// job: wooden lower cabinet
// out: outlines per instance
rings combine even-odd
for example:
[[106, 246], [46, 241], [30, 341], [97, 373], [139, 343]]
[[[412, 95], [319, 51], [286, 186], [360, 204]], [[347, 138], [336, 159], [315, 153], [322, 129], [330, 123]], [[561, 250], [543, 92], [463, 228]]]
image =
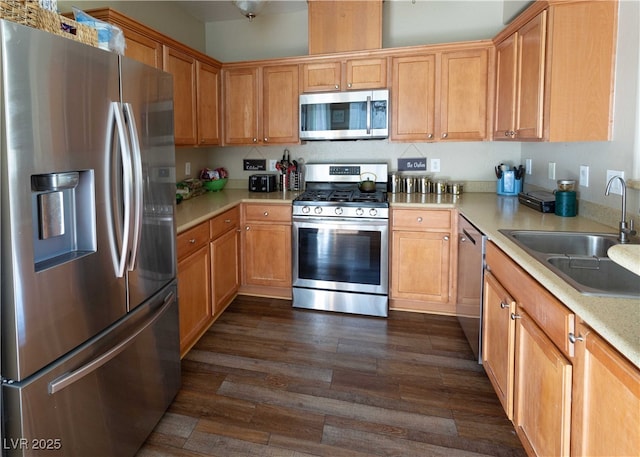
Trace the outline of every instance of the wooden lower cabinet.
[[482, 359], [484, 368], [509, 419], [513, 419], [513, 388], [514, 366], [515, 330], [515, 320], [511, 319], [511, 313], [515, 313], [515, 301], [490, 272], [485, 272], [483, 294], [483, 332]]
[[583, 456], [640, 456], [640, 370], [619, 353], [584, 323], [578, 323], [577, 335], [573, 391], [574, 395], [572, 418], [571, 454], [576, 457]]
[[204, 223], [178, 236], [178, 284], [180, 335], [180, 349], [183, 357], [212, 322], [212, 312], [210, 270], [209, 229], [208, 224]]
[[210, 220], [211, 240], [210, 246], [211, 256], [211, 273], [213, 316], [217, 317], [229, 304], [237, 294], [240, 283], [240, 236], [239, 225], [240, 221], [239, 208], [236, 207]]
[[291, 298], [292, 277], [291, 262], [291, 205], [267, 205], [247, 203], [243, 205], [242, 256], [242, 281], [241, 292], [248, 294], [263, 295], [284, 298]]
[[529, 456], [569, 456], [570, 446], [572, 387], [573, 376], [572, 359], [573, 348], [568, 342], [568, 333], [574, 331], [575, 315], [552, 296], [530, 276], [492, 243], [488, 241], [486, 251], [486, 266], [484, 299], [483, 352], [484, 367]]
[[455, 306], [452, 276], [451, 259], [455, 257], [453, 250], [457, 243], [452, 243], [452, 215], [450, 210], [394, 209], [392, 213], [391, 225], [390, 274], [390, 300], [392, 309], [398, 309], [445, 314], [455, 314]]
[[572, 383], [572, 365], [569, 361], [525, 311], [519, 309], [514, 316], [516, 318], [515, 345], [514, 408], [513, 421], [516, 431], [529, 455], [546, 456], [569, 456]]

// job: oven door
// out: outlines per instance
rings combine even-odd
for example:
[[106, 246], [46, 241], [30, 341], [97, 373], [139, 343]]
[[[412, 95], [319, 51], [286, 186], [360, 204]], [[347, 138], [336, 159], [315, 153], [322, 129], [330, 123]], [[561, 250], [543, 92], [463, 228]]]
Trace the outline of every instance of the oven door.
[[325, 219], [309, 217], [298, 218], [294, 217], [292, 238], [293, 246], [293, 287], [388, 295], [388, 220], [372, 219], [343, 219], [337, 218]]

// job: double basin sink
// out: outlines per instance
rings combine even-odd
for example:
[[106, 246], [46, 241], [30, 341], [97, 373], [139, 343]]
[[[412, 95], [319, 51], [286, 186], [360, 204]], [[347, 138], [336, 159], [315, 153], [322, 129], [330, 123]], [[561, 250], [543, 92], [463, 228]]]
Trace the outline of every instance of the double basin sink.
[[612, 261], [608, 256], [607, 252], [610, 247], [619, 244], [616, 234], [524, 230], [509, 230], [501, 229], [499, 231], [535, 258], [570, 285], [584, 295], [596, 295], [626, 298], [640, 298], [640, 277], [627, 269]]

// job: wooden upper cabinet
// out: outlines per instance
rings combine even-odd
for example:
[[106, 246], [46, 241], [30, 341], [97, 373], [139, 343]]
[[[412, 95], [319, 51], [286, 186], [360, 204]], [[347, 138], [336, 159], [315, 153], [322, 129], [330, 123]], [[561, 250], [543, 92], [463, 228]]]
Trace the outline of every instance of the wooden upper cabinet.
[[262, 72], [262, 139], [264, 144], [290, 144], [299, 142], [299, 120], [298, 108], [299, 86], [299, 72], [298, 65], [280, 65], [282, 66], [263, 67]]
[[489, 49], [484, 49], [447, 52], [442, 53], [441, 60], [439, 117], [440, 123], [439, 135], [441, 140], [475, 140], [480, 141], [488, 138], [488, 132], [487, 125], [490, 114], [488, 110], [489, 78]]
[[174, 82], [174, 133], [176, 145], [193, 145], [197, 144], [197, 133], [196, 84], [196, 61], [194, 57], [164, 45], [163, 62], [164, 70], [172, 74]]
[[301, 65], [302, 92], [317, 92], [347, 90], [379, 89], [387, 87], [387, 57], [354, 59], [305, 63]]
[[495, 111], [494, 140], [511, 139], [515, 137], [516, 88], [517, 68], [517, 41], [518, 35], [517, 32], [496, 46], [496, 90]]
[[433, 140], [435, 132], [435, 53], [403, 57], [395, 57], [391, 58], [392, 73], [391, 96], [391, 126], [390, 139], [394, 141], [426, 141]]
[[224, 72], [224, 144], [296, 144], [299, 140], [298, 106], [299, 86], [299, 69], [297, 64], [289, 65], [257, 67], [259, 66], [228, 68]]
[[134, 31], [126, 28], [122, 30], [126, 41], [125, 56], [162, 70], [162, 59], [163, 51], [161, 43]]
[[258, 128], [259, 102], [258, 98], [259, 92], [258, 80], [259, 66], [228, 69], [224, 71], [224, 144], [230, 145], [237, 144], [257, 144], [260, 138]]
[[382, 48], [382, 0], [339, 1], [317, 0], [309, 0], [308, 5], [309, 55], [364, 50]]
[[[606, 1], [554, 2], [547, 6], [544, 2], [535, 2], [498, 35], [493, 39], [497, 46], [497, 85], [495, 105], [496, 113], [494, 129], [494, 140], [510, 139], [565, 142], [574, 141], [610, 141], [613, 121], [613, 95], [618, 1]], [[515, 103], [511, 104], [510, 84], [514, 84], [516, 91]], [[516, 46], [516, 70], [511, 60], [514, 42]], [[513, 106], [511, 113], [508, 106]]]
[[197, 100], [197, 119], [198, 145], [216, 145], [220, 144], [220, 120], [219, 116], [220, 104], [220, 69], [197, 60], [196, 64], [197, 74], [196, 88]]

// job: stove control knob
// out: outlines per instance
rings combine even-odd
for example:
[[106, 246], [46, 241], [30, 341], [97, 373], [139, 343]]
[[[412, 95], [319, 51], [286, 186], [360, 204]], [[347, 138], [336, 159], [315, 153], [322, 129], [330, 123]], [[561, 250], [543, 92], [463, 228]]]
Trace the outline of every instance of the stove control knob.
[[311, 211], [310, 210], [309, 206], [303, 206], [301, 210], [303, 212], [301, 213], [307, 214]]
[[322, 207], [315, 207], [314, 210], [315, 214], [321, 214], [323, 210]]
[[355, 212], [356, 215], [358, 216], [362, 216], [364, 214], [364, 210], [361, 208], [357, 208]]
[[372, 207], [369, 211], [369, 215], [373, 217], [375, 217], [377, 214], [377, 209], [373, 208]]
[[335, 210], [335, 214], [338, 215], [342, 215], [343, 213], [343, 208], [341, 207], [336, 207]]

